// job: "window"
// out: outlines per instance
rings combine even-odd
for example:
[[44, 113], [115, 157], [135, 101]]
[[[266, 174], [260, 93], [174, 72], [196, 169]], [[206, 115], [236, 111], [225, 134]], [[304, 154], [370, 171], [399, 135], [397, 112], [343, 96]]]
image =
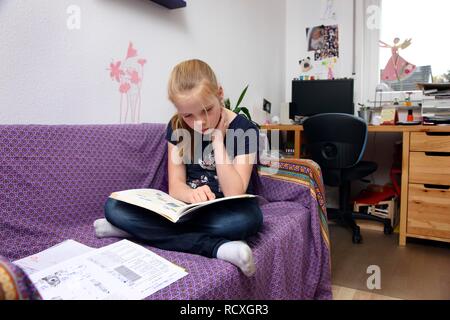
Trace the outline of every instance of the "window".
[[450, 82], [450, 60], [447, 55], [450, 50], [450, 43], [447, 39], [448, 21], [448, 15], [450, 11], [450, 1], [442, 0], [383, 0], [381, 8], [381, 23], [379, 56], [380, 70], [380, 82], [386, 84], [393, 91], [408, 91], [417, 90], [416, 83], [421, 82]]

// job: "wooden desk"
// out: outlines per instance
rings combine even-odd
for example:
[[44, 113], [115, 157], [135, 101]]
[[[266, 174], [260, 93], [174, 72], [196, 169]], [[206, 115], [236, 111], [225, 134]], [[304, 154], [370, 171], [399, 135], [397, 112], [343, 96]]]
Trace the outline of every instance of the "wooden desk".
[[[399, 246], [405, 246], [407, 237], [418, 238], [450, 242], [450, 126], [369, 126], [368, 132], [401, 133], [403, 142], [400, 215], [400, 229]], [[301, 134], [304, 126], [298, 125], [263, 125], [261, 129], [266, 130], [295, 131], [295, 158], [301, 158]]]
[[296, 159], [300, 159], [301, 157], [301, 133], [303, 130], [303, 126], [301, 125], [262, 125], [260, 130], [265, 130], [270, 131], [274, 130], [285, 131], [295, 131], [294, 150], [294, 158]]

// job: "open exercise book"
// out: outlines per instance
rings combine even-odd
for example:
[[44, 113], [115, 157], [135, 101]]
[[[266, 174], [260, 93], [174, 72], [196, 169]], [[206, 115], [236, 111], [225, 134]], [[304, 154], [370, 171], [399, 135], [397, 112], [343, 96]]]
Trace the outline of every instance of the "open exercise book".
[[45, 301], [46, 300], [136, 300], [145, 298], [187, 275], [186, 270], [174, 264], [140, 245], [127, 240], [122, 240], [98, 249], [92, 248], [72, 240], [67, 240], [36, 254], [14, 262], [25, 271]]
[[263, 197], [248, 194], [226, 197], [208, 201], [192, 204], [187, 204], [172, 197], [166, 193], [155, 189], [132, 189], [112, 193], [109, 198], [111, 198], [145, 208], [162, 216], [175, 223], [183, 217], [192, 212], [200, 208], [214, 203], [236, 199], [253, 198], [258, 198], [259, 201], [264, 201]]

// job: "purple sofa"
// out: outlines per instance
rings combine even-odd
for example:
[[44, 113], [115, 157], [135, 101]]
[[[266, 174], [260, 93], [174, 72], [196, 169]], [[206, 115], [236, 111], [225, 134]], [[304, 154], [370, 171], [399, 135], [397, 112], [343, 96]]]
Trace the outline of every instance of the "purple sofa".
[[[164, 138], [165, 124], [129, 124], [123, 125], [0, 125], [0, 256], [10, 262], [38, 252], [67, 239], [73, 239], [86, 245], [97, 248], [120, 240], [116, 238], [98, 239], [94, 236], [93, 221], [104, 216], [103, 206], [110, 192], [127, 189], [149, 187], [167, 191], [167, 144]], [[152, 251], [185, 268], [189, 275], [152, 295], [147, 299], [331, 299], [330, 257], [321, 179], [305, 166], [298, 164], [295, 170], [266, 168], [261, 171], [262, 189], [260, 193], [270, 202], [263, 206], [264, 224], [262, 231], [248, 241], [254, 253], [257, 270], [255, 277], [247, 278], [234, 266], [226, 262], [185, 253], [166, 251], [150, 247]]]

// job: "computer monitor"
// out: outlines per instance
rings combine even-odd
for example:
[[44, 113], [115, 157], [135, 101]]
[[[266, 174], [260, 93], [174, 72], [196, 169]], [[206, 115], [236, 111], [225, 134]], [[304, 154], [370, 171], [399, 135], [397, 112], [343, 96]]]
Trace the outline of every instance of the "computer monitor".
[[295, 116], [306, 117], [324, 113], [344, 113], [354, 115], [354, 83], [353, 79], [340, 79], [336, 80], [294, 80], [292, 83], [292, 101], [290, 105], [290, 118], [295, 120]]

